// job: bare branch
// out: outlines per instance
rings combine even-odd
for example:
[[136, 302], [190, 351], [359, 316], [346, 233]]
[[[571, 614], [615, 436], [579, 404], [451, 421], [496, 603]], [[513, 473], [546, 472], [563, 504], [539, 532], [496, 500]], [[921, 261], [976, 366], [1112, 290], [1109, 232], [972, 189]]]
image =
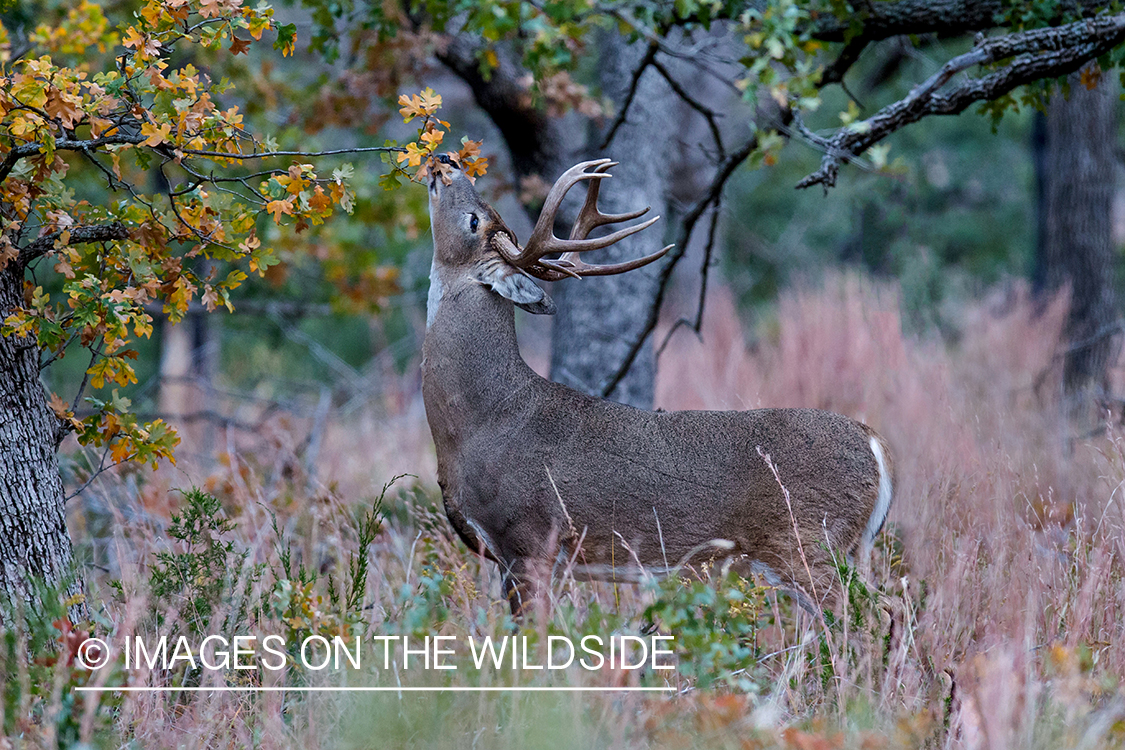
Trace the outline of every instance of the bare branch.
[[869, 38], [861, 36], [852, 39], [846, 43], [834, 62], [826, 68], [821, 77], [819, 85], [824, 86], [835, 83], [842, 84], [846, 73], [854, 63], [858, 61], [861, 54], [869, 43]]
[[18, 262], [23, 266], [53, 249], [56, 241], [62, 236], [63, 232], [69, 232], [68, 244], [125, 240], [128, 236], [128, 232], [124, 224], [120, 222], [112, 222], [107, 224], [75, 226], [67, 229], [53, 232], [38, 238], [20, 250]]
[[234, 154], [222, 152], [192, 149], [180, 149], [185, 155], [207, 157], [216, 157], [240, 160], [261, 159], [296, 156], [317, 158], [327, 156], [361, 153], [396, 153], [405, 151], [403, 147], [389, 146], [379, 147], [355, 147], [322, 151], [268, 151]]
[[123, 463], [123, 461], [115, 461], [107, 466], [106, 461], [111, 449], [112, 445], [107, 442], [98, 466], [91, 474], [85, 483], [64, 498], [64, 504], [80, 494], [86, 489], [103, 473]]
[[759, 142], [757, 135], [753, 135], [748, 140], [721, 163], [703, 196], [698, 199], [684, 215], [675, 247], [668, 255], [669, 259], [662, 266], [657, 283], [657, 291], [649, 309], [649, 314], [644, 326], [613, 374], [599, 385], [598, 392], [603, 397], [608, 397], [615, 389], [628, 372], [645, 341], [655, 328], [669, 280], [677, 262], [682, 258], [697, 223], [710, 205], [718, 205], [726, 182], [737, 167], [743, 163], [758, 146]]
[[[975, 102], [994, 100], [1009, 93], [1017, 87], [1037, 80], [1068, 75], [1125, 40], [1125, 13], [1055, 27], [1017, 33], [983, 41], [973, 50], [950, 60], [935, 74], [912, 90], [905, 98], [885, 107], [871, 117], [842, 129], [822, 143], [826, 150], [820, 169], [800, 181], [798, 189], [820, 184], [826, 189], [834, 185], [840, 166], [899, 129], [930, 115], [956, 115]], [[1007, 66], [980, 78], [967, 80], [946, 93], [938, 93], [955, 75], [972, 67], [989, 64], [1013, 57], [1017, 58]]]
[[683, 326], [689, 326], [700, 338], [702, 326], [710, 268], [712, 264], [714, 247], [716, 242], [718, 222], [720, 215], [721, 199], [716, 201], [712, 211], [707, 240], [704, 250], [704, 256], [700, 269], [700, 287], [694, 320], [683, 318], [678, 319], [668, 332], [655, 354], [658, 359], [669, 343], [677, 329]]
[[722, 138], [716, 120], [719, 115], [711, 109], [700, 103], [685, 90], [671, 75], [667, 68], [654, 58], [652, 65], [658, 71], [673, 90], [686, 104], [704, 117], [709, 127], [718, 152], [719, 162], [726, 158], [725, 150]]
[[[246, 153], [231, 153], [194, 149], [179, 149], [183, 154], [191, 156], [244, 160], [289, 157], [319, 157], [358, 153], [381, 152], [400, 152], [405, 150], [399, 147], [380, 146], [382, 147], [356, 147], [323, 151], [266, 151]], [[56, 151], [61, 150], [89, 152], [98, 150], [106, 146], [126, 144], [137, 145], [145, 142], [148, 137], [140, 134], [116, 134], [99, 138], [87, 139], [58, 138], [54, 147]], [[13, 148], [0, 163], [0, 183], [8, 176], [19, 160], [39, 154], [41, 150], [41, 144], [34, 142], [22, 144]], [[171, 150], [169, 146], [163, 145], [155, 148], [163, 152]]]
[[[997, 20], [1011, 4], [1002, 0], [865, 0], [854, 5], [861, 23], [861, 31], [852, 40], [862, 39], [868, 42], [878, 41], [895, 36], [934, 33], [944, 35], [958, 35], [997, 27]], [[854, 18], [820, 14], [813, 35], [819, 41], [846, 42], [853, 28]], [[1106, 7], [1104, 0], [1065, 0], [1058, 4], [1058, 21], [1066, 14], [1090, 16]]]
[[650, 42], [647, 51], [632, 75], [630, 83], [618, 114], [608, 131], [600, 146], [599, 150], [604, 151], [608, 148], [621, 125], [625, 122], [629, 108], [635, 96], [640, 78], [648, 67], [654, 63], [658, 45], [654, 42]]

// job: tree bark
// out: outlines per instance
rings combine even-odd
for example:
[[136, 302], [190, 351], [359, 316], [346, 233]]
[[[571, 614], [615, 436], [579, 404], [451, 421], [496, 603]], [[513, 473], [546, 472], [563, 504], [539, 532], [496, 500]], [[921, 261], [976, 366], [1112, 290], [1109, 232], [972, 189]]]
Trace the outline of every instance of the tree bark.
[[[73, 574], [71, 541], [66, 525], [63, 489], [57, 457], [60, 423], [49, 407], [39, 375], [39, 349], [34, 339], [0, 335], [0, 524], [0, 594], [5, 604], [37, 608], [35, 583], [63, 587], [61, 593], [69, 597], [81, 593], [81, 584]], [[13, 309], [22, 305], [22, 265], [11, 261], [0, 274], [0, 317], [6, 317]], [[85, 619], [87, 609], [83, 601], [70, 607], [72, 620]]]
[[[600, 395], [642, 330], [658, 290], [661, 261], [628, 273], [574, 282], [568, 279], [556, 284], [551, 292], [559, 305], [552, 335], [551, 379], [594, 395]], [[658, 225], [590, 255], [588, 262], [619, 262], [649, 254], [663, 245], [661, 233], [669, 228], [669, 183], [675, 155], [675, 137], [681, 132], [674, 119], [676, 97], [656, 71], [650, 68], [640, 79], [626, 118], [606, 152], [598, 150], [605, 133], [593, 132], [587, 152], [587, 159], [610, 157], [621, 163], [612, 169], [613, 179], [602, 188], [600, 204], [607, 213], [618, 213], [650, 205], [650, 215], [661, 215]], [[635, 70], [647, 50], [644, 43], [627, 44], [619, 34], [607, 34], [602, 38], [599, 74], [602, 91], [621, 108]], [[607, 397], [642, 408], [652, 408], [654, 395], [655, 363], [653, 342], [650, 336], [627, 374]]]
[[1063, 363], [1063, 383], [1067, 395], [1104, 393], [1108, 368], [1119, 352], [1120, 342], [1116, 327], [1117, 313], [1114, 291], [1114, 250], [1112, 240], [1112, 203], [1114, 191], [1114, 150], [1116, 141], [1115, 94], [1109, 76], [1104, 76], [1097, 87], [1089, 91], [1076, 76], [1071, 76], [1069, 98], [1058, 93], [1053, 96], [1047, 109], [1042, 155], [1037, 161], [1040, 196], [1040, 229], [1033, 280], [1040, 295], [1053, 294], [1067, 284], [1070, 289], [1070, 308], [1065, 333], [1067, 348]]

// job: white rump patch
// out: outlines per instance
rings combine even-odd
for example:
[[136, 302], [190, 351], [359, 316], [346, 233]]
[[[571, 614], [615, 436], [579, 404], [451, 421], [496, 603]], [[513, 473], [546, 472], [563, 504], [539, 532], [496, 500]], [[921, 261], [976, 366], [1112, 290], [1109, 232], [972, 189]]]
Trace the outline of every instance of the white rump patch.
[[877, 463], [879, 478], [876, 504], [865, 529], [861, 544], [861, 555], [867, 556], [873, 547], [874, 539], [882, 527], [888, 514], [893, 493], [891, 478], [887, 469], [885, 459], [880, 441], [876, 437], [871, 437], [869, 443], [871, 449]]

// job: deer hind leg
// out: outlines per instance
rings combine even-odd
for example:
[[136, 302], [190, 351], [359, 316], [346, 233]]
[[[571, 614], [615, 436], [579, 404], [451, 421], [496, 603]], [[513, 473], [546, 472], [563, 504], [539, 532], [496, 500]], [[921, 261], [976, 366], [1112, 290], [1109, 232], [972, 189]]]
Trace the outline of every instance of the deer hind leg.
[[756, 578], [788, 595], [804, 610], [816, 617], [822, 617], [824, 609], [832, 609], [837, 592], [833, 586], [836, 571], [828, 554], [818, 555], [816, 550], [805, 549], [805, 559], [798, 557], [793, 561], [782, 556], [764, 555], [759, 559], [741, 558], [732, 563], [732, 569], [744, 578]]

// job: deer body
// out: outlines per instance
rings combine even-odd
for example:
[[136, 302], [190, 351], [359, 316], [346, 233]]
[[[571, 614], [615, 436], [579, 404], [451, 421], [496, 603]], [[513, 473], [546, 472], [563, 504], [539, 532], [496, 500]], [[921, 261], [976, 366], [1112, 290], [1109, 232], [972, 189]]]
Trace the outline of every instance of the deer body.
[[[770, 582], [790, 586], [823, 601], [829, 595], [833, 552], [868, 549], [890, 506], [890, 458], [883, 440], [863, 424], [834, 413], [808, 409], [765, 409], [737, 412], [650, 412], [595, 398], [540, 377], [521, 358], [515, 336], [513, 302], [537, 312], [549, 311], [549, 298], [522, 274], [513, 275], [491, 250], [460, 264], [444, 207], [447, 202], [462, 210], [471, 203], [480, 214], [465, 243], [481, 231], [484, 218], [496, 232], [510, 232], [460, 175], [449, 186], [431, 186], [431, 210], [435, 235], [435, 258], [422, 367], [424, 404], [437, 451], [439, 481], [450, 522], [468, 546], [500, 563], [514, 613], [537, 593], [557, 561], [570, 566], [577, 576], [622, 581], [712, 559], [731, 559], [741, 570], [763, 574]], [[764, 454], [769, 454], [789, 495], [788, 501]]]

